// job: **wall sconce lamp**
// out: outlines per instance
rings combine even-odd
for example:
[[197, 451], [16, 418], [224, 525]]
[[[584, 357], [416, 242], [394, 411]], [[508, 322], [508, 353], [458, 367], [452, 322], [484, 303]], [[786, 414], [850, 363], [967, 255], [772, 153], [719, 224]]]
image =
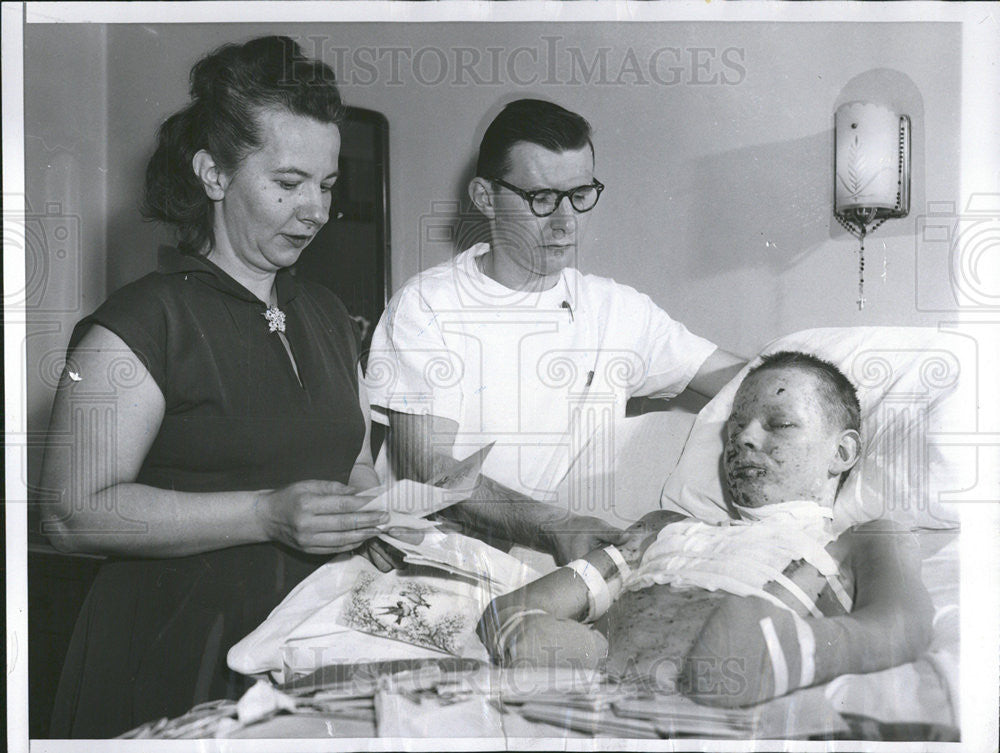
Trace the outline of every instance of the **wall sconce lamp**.
[[910, 118], [906, 115], [900, 115], [883, 106], [864, 102], [850, 102], [839, 107], [835, 114], [835, 200], [834, 215], [838, 222], [860, 241], [858, 309], [864, 308], [864, 238], [889, 218], [901, 218], [908, 215], [910, 199]]

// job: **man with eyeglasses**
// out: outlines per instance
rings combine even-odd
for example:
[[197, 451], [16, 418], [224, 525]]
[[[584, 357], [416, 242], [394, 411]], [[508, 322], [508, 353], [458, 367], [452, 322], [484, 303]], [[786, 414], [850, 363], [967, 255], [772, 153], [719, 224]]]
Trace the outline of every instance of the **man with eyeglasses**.
[[712, 397], [745, 363], [674, 321], [647, 296], [607, 278], [582, 274], [573, 267], [582, 224], [605, 188], [595, 177], [591, 128], [584, 118], [548, 101], [525, 99], [509, 103], [485, 131], [469, 193], [474, 206], [489, 221], [490, 243], [478, 243], [450, 261], [416, 275], [394, 295], [374, 333], [366, 380], [375, 420], [389, 424], [388, 449], [394, 475], [426, 481], [483, 445], [495, 443], [483, 466], [481, 482], [470, 498], [443, 513], [490, 540], [501, 539], [550, 553], [562, 565], [606, 543], [617, 543], [622, 531], [597, 518], [576, 513], [553, 493], [572, 462], [620, 415], [631, 396], [673, 397], [687, 388]]

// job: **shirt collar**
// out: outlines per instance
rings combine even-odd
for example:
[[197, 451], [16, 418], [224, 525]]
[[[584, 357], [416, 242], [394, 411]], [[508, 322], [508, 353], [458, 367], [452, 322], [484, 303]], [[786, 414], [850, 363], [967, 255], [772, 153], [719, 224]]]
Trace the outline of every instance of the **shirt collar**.
[[[499, 286], [500, 285], [480, 271], [477, 262], [477, 258], [491, 252], [491, 245], [487, 242], [479, 242], [468, 249], [464, 261], [467, 269], [467, 273], [475, 279], [488, 280]], [[577, 298], [577, 287], [579, 283], [580, 272], [572, 267], [567, 267], [562, 270], [560, 281], [557, 285], [562, 285], [564, 289], [564, 295], [567, 302], [573, 311], [577, 310], [578, 303]]]
[[[215, 289], [241, 300], [265, 305], [260, 299], [222, 269], [202, 255], [186, 254], [171, 246], [160, 246], [158, 250], [158, 271], [162, 274], [178, 274], [193, 275]], [[284, 268], [277, 273], [275, 283], [279, 307], [284, 306], [297, 295], [298, 287], [292, 268]]]

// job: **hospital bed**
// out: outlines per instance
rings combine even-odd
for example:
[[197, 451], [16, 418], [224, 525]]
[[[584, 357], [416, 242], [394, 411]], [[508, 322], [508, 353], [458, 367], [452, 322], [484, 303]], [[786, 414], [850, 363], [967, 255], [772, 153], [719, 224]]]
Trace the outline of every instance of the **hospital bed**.
[[[489, 747], [515, 747], [518, 739], [690, 737], [951, 740], [959, 738], [959, 509], [959, 491], [974, 485], [975, 463], [969, 448], [947, 441], [975, 428], [974, 355], [966, 338], [918, 328], [811, 329], [778, 339], [761, 351], [807, 350], [838, 364], [859, 388], [866, 453], [838, 496], [834, 523], [842, 528], [867, 519], [889, 517], [913, 531], [921, 543], [923, 578], [935, 607], [933, 642], [916, 661], [877, 673], [841, 677], [752, 708], [729, 712], [700, 707], [684, 698], [651, 696], [641, 688], [616, 685], [597, 675], [490, 668], [469, 626], [488, 599], [552, 567], [551, 559], [523, 550], [492, 554], [476, 541], [459, 555], [489, 571], [488, 585], [454, 577], [450, 586], [444, 573], [419, 570], [454, 603], [471, 598], [464, 636], [449, 652], [346, 628], [343, 619], [345, 604], [362, 574], [375, 571], [366, 562], [343, 555], [300, 584], [258, 629], [230, 651], [230, 666], [263, 679], [241, 716], [234, 702], [217, 702], [176, 720], [159, 720], [133, 731], [132, 736], [326, 737], [479, 738]], [[724, 516], [718, 468], [722, 429], [739, 377], [697, 413], [674, 407], [610, 422], [589, 436], [556, 494], [578, 513], [598, 516], [622, 528], [658, 506], [710, 520]]]

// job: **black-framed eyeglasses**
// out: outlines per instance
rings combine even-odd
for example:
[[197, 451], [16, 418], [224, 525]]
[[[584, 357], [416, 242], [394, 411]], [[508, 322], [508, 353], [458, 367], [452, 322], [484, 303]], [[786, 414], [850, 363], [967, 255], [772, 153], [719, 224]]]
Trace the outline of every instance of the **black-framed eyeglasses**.
[[490, 180], [517, 194], [527, 202], [533, 214], [539, 217], [545, 217], [554, 213], [562, 201], [564, 197], [568, 197], [572, 208], [579, 213], [590, 211], [596, 205], [605, 186], [595, 178], [591, 184], [579, 186], [565, 191], [558, 191], [554, 189], [542, 189], [527, 191], [497, 178], [490, 178]]

